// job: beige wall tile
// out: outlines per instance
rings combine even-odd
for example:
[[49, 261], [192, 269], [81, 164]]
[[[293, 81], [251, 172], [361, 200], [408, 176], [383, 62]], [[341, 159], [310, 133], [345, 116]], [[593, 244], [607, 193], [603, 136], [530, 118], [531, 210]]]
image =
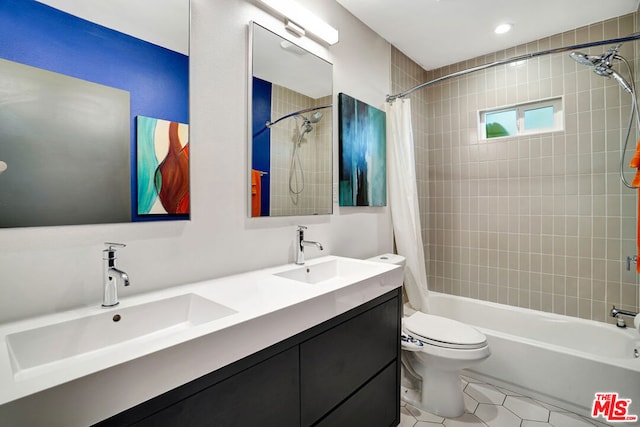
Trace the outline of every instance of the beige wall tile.
[[[533, 59], [518, 67], [500, 66], [438, 84], [412, 95], [413, 122], [427, 270], [430, 289], [523, 307], [601, 321], [611, 321], [606, 314], [612, 304], [627, 304], [627, 309], [638, 311], [637, 273], [624, 269], [624, 259], [638, 250], [635, 246], [637, 195], [623, 187], [618, 178], [621, 141], [625, 134], [631, 102], [613, 80], [602, 79], [563, 54]], [[396, 49], [392, 48], [392, 90], [401, 91], [438, 76], [526, 52], [626, 35], [633, 32], [637, 21], [635, 14], [630, 14], [440, 69], [426, 72]], [[551, 96], [564, 96], [565, 130], [551, 134], [484, 142], [478, 141], [477, 110], [540, 99]], [[622, 51], [635, 66], [635, 50], [632, 43], [627, 43]], [[635, 128], [630, 140], [638, 140]]]

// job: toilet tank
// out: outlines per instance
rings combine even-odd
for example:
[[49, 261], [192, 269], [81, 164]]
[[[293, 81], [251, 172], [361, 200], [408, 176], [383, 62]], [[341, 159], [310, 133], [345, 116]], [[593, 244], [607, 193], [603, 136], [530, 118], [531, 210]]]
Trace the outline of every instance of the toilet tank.
[[402, 256], [397, 254], [386, 253], [386, 254], [377, 255], [377, 256], [366, 259], [369, 261], [387, 263], [404, 267], [406, 263], [406, 259]]

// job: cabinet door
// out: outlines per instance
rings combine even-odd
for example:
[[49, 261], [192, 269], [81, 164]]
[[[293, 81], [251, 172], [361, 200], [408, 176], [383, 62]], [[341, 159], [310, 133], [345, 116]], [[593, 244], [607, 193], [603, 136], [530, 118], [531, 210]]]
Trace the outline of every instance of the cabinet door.
[[[372, 378], [391, 362], [399, 357], [399, 323], [398, 298], [394, 298], [336, 326], [336, 327], [302, 343], [300, 347], [301, 391], [301, 418], [303, 426], [311, 425], [338, 405]], [[396, 396], [395, 385], [390, 388]]]
[[200, 392], [170, 406], [134, 425], [137, 426], [178, 426], [182, 427], [201, 426], [230, 427], [234, 426], [243, 427], [247, 426], [280, 427], [299, 426], [300, 419], [299, 410], [300, 405], [298, 389], [299, 379], [299, 360], [298, 347], [296, 346], [255, 365]]

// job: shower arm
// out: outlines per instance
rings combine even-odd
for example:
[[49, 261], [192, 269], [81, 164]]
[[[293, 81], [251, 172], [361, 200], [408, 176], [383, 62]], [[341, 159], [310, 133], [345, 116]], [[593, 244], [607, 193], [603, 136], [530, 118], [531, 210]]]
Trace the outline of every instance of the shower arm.
[[265, 125], [266, 125], [267, 129], [279, 122], [288, 118], [300, 115], [306, 113], [322, 109], [329, 108], [333, 106], [332, 104], [327, 104], [329, 105], [326, 105], [304, 109], [294, 112], [288, 114], [281, 117], [274, 121], [267, 121]]
[[414, 92], [437, 83], [474, 72], [490, 68], [515, 62], [527, 60], [532, 58], [551, 54], [560, 53], [603, 45], [616, 44], [620, 44], [629, 41], [634, 41], [640, 39], [640, 31], [624, 37], [574, 45], [550, 49], [521, 55], [481, 65], [456, 72], [434, 79], [416, 86], [398, 94], [391, 95], [387, 95], [386, 102], [392, 102], [399, 98], [402, 98]]

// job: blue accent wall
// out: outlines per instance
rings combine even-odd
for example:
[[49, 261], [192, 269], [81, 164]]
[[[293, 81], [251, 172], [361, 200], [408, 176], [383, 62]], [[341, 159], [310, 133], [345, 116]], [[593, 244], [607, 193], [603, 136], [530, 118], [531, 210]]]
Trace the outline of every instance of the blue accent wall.
[[265, 126], [266, 122], [271, 120], [272, 83], [253, 77], [252, 96], [252, 128], [253, 132], [252, 145], [252, 169], [269, 173], [261, 177], [261, 216], [269, 216], [270, 212], [270, 129]]
[[[101, 84], [129, 91], [131, 99], [131, 156], [132, 220], [149, 220], [136, 215], [136, 136], [135, 117], [140, 115], [189, 124], [189, 57], [76, 17], [32, 0], [1, 0], [0, 5], [0, 57], [13, 61]], [[185, 219], [185, 216], [176, 216], [175, 219]], [[164, 216], [156, 219], [172, 219]]]

